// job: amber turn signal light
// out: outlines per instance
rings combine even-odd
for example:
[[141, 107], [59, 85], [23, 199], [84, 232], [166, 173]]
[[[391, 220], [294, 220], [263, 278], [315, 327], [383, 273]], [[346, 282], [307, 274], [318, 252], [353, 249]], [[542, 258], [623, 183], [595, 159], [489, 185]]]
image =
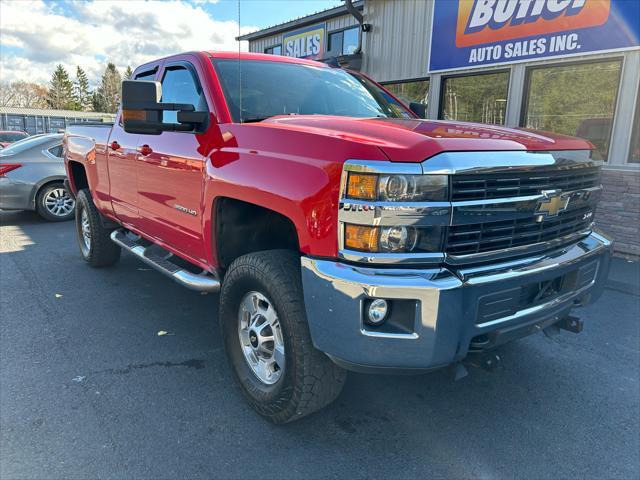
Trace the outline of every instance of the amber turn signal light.
[[146, 111], [142, 110], [124, 110], [123, 108], [122, 115], [123, 119], [126, 120], [138, 120], [142, 121], [146, 120]]
[[374, 174], [364, 174], [351, 172], [348, 177], [347, 194], [348, 198], [367, 200], [375, 200], [377, 197], [377, 186], [378, 176]]
[[378, 251], [378, 241], [379, 235], [378, 228], [374, 227], [357, 225], [345, 224], [345, 247], [349, 249], [364, 251], [374, 252]]

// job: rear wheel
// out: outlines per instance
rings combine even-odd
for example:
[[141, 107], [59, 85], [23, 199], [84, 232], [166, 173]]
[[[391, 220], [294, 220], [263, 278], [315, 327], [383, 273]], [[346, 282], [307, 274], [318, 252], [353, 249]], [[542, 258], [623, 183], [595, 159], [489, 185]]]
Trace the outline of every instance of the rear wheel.
[[225, 349], [236, 380], [249, 402], [256, 411], [275, 423], [284, 423], [301, 418], [320, 409], [333, 401], [341, 391], [346, 377], [346, 372], [337, 366], [322, 353], [313, 347], [307, 323], [301, 286], [299, 257], [294, 252], [275, 250], [249, 254], [235, 260], [230, 266], [223, 283], [220, 302], [220, 322]]
[[41, 188], [36, 197], [36, 209], [39, 215], [46, 220], [51, 221], [63, 221], [70, 220], [74, 214], [75, 202], [62, 183], [52, 183]]
[[110, 237], [112, 230], [104, 227], [99, 213], [92, 200], [90, 194], [87, 190], [80, 190], [77, 195], [76, 216], [76, 227], [78, 242], [83, 259], [93, 267], [98, 267], [111, 266], [118, 262], [121, 252], [120, 247], [113, 242]]

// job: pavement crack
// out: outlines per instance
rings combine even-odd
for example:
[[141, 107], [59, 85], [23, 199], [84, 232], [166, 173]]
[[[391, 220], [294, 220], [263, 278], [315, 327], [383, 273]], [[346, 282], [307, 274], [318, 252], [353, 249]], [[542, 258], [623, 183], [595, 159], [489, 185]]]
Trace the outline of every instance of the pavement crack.
[[190, 359], [182, 362], [160, 361], [136, 364], [130, 364], [125, 367], [119, 368], [112, 368], [90, 372], [89, 375], [111, 374], [118, 375], [123, 375], [128, 374], [135, 370], [157, 367], [163, 367], [167, 368], [176, 367], [181, 367], [197, 369], [203, 369], [205, 366], [205, 361], [202, 359]]

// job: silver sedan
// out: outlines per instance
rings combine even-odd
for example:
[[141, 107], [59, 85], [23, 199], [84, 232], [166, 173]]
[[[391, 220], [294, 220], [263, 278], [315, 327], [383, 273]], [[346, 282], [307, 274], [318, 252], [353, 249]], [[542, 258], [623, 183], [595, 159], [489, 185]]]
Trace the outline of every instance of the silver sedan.
[[63, 182], [66, 177], [62, 151], [62, 134], [46, 134], [33, 136], [10, 145], [0, 151], [0, 210], [36, 210], [40, 216], [49, 221], [64, 221], [72, 218], [74, 214], [75, 202], [64, 187]]

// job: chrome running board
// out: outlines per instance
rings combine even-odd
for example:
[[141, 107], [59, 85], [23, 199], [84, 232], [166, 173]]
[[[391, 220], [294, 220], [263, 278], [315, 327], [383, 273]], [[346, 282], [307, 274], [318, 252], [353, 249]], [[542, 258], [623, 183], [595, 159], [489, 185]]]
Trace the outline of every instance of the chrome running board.
[[123, 229], [113, 230], [110, 236], [112, 241], [121, 247], [134, 255], [151, 267], [164, 274], [183, 286], [189, 289], [202, 292], [219, 292], [221, 284], [218, 278], [209, 272], [195, 273], [189, 271], [171, 261], [172, 255], [165, 250], [154, 244], [148, 245], [144, 245], [137, 239], [127, 234], [127, 231]]

